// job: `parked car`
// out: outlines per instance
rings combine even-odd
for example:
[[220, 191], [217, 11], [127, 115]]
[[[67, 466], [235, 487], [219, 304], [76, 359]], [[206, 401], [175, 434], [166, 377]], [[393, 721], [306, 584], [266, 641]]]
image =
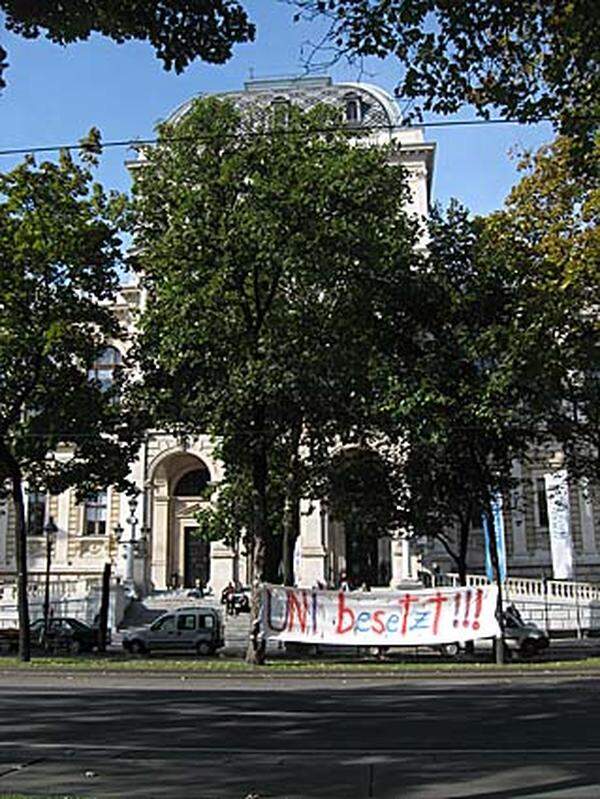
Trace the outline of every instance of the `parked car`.
[[[532, 621], [525, 622], [517, 608], [513, 605], [508, 605], [504, 613], [504, 631], [505, 651], [507, 658], [511, 657], [513, 652], [517, 652], [521, 657], [526, 658], [532, 657], [549, 647], [550, 640], [546, 631], [540, 628]], [[441, 653], [451, 657], [459, 656], [462, 650], [460, 643], [451, 643], [440, 647]], [[489, 647], [492, 643], [491, 639], [480, 639], [475, 642], [476, 647]]]
[[45, 638], [44, 633], [44, 619], [40, 618], [33, 622], [30, 627], [32, 644], [48, 648], [66, 651], [72, 654], [77, 654], [85, 652], [92, 652], [97, 644], [96, 630], [88, 624], [78, 619], [70, 617], [52, 617], [48, 623], [48, 632]]
[[525, 622], [517, 609], [514, 605], [509, 605], [506, 609], [504, 616], [505, 640], [510, 648], [517, 650], [522, 657], [530, 657], [535, 655], [549, 647], [550, 641], [548, 634], [531, 621]]
[[224, 628], [220, 613], [213, 608], [190, 607], [179, 609], [172, 613], [166, 613], [154, 621], [151, 625], [124, 630], [122, 646], [128, 652], [137, 654], [171, 650], [176, 651], [194, 651], [199, 655], [213, 654], [224, 645]]

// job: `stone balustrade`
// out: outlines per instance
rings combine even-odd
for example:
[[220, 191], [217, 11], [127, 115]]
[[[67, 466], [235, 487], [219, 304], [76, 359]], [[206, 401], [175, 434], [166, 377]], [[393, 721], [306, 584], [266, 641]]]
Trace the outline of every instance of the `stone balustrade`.
[[[525, 619], [533, 622], [555, 634], [600, 634], [600, 584], [572, 581], [522, 577], [508, 578], [503, 584], [505, 603], [514, 603]], [[486, 575], [467, 575], [467, 586], [476, 587], [488, 584]], [[454, 586], [459, 586], [458, 574], [448, 574], [441, 582]]]

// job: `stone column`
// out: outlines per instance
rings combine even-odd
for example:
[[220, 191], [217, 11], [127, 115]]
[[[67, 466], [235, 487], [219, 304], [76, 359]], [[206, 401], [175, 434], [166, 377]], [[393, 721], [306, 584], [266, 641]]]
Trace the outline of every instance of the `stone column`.
[[326, 578], [326, 552], [323, 537], [323, 526], [324, 522], [320, 502], [311, 503], [307, 500], [301, 500], [301, 556], [299, 573], [296, 577], [297, 584], [310, 587], [318, 581], [325, 582]]
[[582, 534], [583, 550], [584, 553], [593, 555], [597, 554], [597, 547], [595, 535], [595, 523], [593, 511], [593, 502], [588, 488], [587, 481], [582, 482], [578, 490], [578, 494], [580, 513], [580, 521]]
[[391, 547], [391, 574], [390, 587], [392, 588], [411, 579], [410, 549], [410, 545], [408, 537], [402, 533], [392, 540]]
[[527, 557], [526, 524], [524, 502], [523, 481], [523, 472], [521, 462], [514, 461], [512, 468], [512, 477], [518, 481], [516, 488], [511, 491], [510, 504], [511, 527], [513, 548], [513, 556], [518, 559]]
[[216, 597], [220, 597], [222, 591], [229, 582], [235, 580], [235, 563], [236, 555], [234, 551], [221, 542], [212, 542], [210, 545], [210, 578], [209, 582]]
[[168, 496], [155, 497], [153, 502], [152, 517], [151, 569], [151, 581], [156, 589], [163, 590], [167, 588], [169, 577], [168, 539], [169, 521], [169, 500]]

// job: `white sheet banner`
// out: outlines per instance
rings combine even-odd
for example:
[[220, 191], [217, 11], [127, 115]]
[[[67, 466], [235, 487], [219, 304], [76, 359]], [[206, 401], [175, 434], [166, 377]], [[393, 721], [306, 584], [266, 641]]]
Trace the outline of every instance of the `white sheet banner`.
[[261, 624], [265, 638], [293, 642], [361, 646], [402, 646], [431, 645], [465, 641], [500, 635], [500, 630], [495, 615], [498, 589], [493, 585], [471, 588], [442, 588], [378, 594], [367, 592], [338, 592], [265, 585], [262, 590], [261, 603]]
[[553, 569], [553, 578], [558, 579], [573, 579], [574, 574], [573, 565], [573, 546], [570, 521], [570, 509], [569, 494], [566, 469], [544, 475], [547, 503], [549, 532]]

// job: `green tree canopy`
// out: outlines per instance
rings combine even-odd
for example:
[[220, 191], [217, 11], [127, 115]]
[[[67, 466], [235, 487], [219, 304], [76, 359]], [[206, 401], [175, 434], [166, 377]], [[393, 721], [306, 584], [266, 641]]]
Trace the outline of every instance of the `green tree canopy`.
[[370, 412], [373, 368], [378, 354], [402, 329], [402, 308], [408, 305], [417, 225], [402, 212], [407, 192], [402, 168], [390, 162], [393, 152], [352, 144], [349, 133], [332, 127], [332, 110], [319, 107], [305, 114], [291, 105], [284, 115], [240, 114], [231, 104], [208, 98], [196, 103], [175, 129], [163, 125], [158, 147], [146, 150], [136, 173], [135, 190], [138, 260], [149, 296], [138, 347], [148, 401], [159, 424], [195, 431], [205, 429], [221, 439], [221, 455], [231, 482], [251, 495], [236, 506], [253, 512], [246, 525], [254, 545], [255, 576], [277, 580], [279, 564], [277, 533], [269, 521], [280, 517], [268, 507], [268, 498], [285, 495], [296, 507], [302, 490], [310, 495], [311, 467], [324, 462], [334, 441], [363, 435], [362, 422]]
[[37, 164], [30, 158], [0, 179], [0, 487], [10, 492], [16, 508], [17, 563], [22, 657], [28, 658], [27, 559], [22, 487], [24, 479], [38, 489], [56, 493], [75, 485], [82, 496], [108, 484], [126, 485], [128, 462], [135, 449], [135, 426], [121, 392], [122, 375], [108, 390], [95, 378], [94, 367], [111, 337], [117, 337], [120, 330], [110, 307], [118, 282], [117, 270], [121, 262], [120, 240], [112, 216], [112, 202], [92, 180], [91, 174], [63, 152], [58, 163]]
[[[578, 169], [573, 167], [573, 140], [561, 136], [552, 144], [522, 158], [520, 166], [523, 176], [510, 195], [503, 211], [491, 215], [486, 224], [490, 238], [509, 261], [512, 273], [526, 281], [526, 292], [516, 313], [529, 334], [528, 346], [537, 347], [540, 368], [531, 383], [531, 392], [536, 391], [541, 423], [549, 436], [562, 445], [572, 475], [596, 480], [600, 478], [600, 258], [600, 189], [596, 181], [582, 179]], [[587, 157], [596, 172], [600, 161], [600, 142], [598, 138]]]
[[600, 112], [600, 10], [596, 0], [462, 0], [458, 2], [443, 0], [291, 0], [307, 17], [324, 16], [331, 22], [326, 42], [338, 54], [353, 57], [394, 55], [400, 60], [401, 72], [397, 92], [400, 97], [417, 101], [414, 111], [455, 112], [466, 103], [486, 117], [495, 108], [507, 117], [529, 123], [550, 118], [562, 132], [572, 134], [589, 143], [598, 127]]
[[[6, 29], [31, 40], [43, 34], [51, 41], [63, 45], [88, 39], [92, 33], [100, 33], [119, 43], [134, 39], [150, 42], [166, 69], [181, 72], [196, 58], [212, 63], [222, 64], [230, 58], [233, 45], [253, 40], [255, 29], [239, 0], [111, 0], [71, 0], [67, 3], [56, 0], [34, 3], [17, 0], [0, 0], [0, 9], [4, 12]], [[8, 64], [2, 63], [8, 54], [0, 47], [0, 89], [4, 84], [1, 75]]]

